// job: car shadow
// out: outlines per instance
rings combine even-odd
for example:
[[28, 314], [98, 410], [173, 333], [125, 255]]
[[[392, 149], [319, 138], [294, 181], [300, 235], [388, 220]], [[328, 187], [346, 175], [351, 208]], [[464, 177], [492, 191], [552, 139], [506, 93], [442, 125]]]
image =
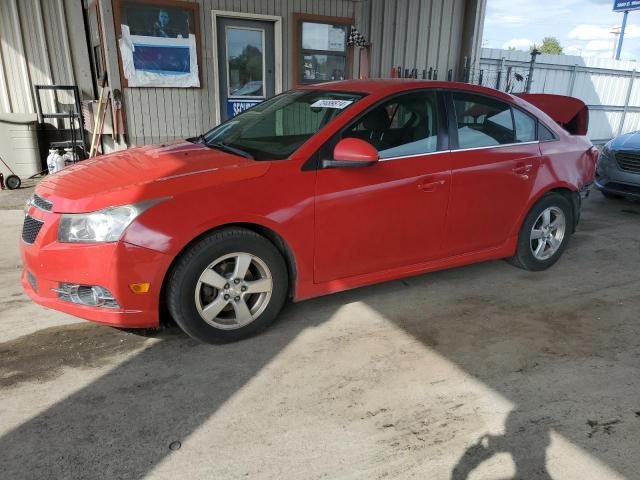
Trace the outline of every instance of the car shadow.
[[[274, 328], [261, 335], [239, 343], [211, 346], [192, 340], [175, 327], [165, 328], [151, 339], [101, 326], [52, 328], [34, 342], [30, 335], [0, 346], [2, 352], [36, 351], [63, 337], [65, 346], [60, 355], [58, 369], [96, 366], [118, 353], [126, 356], [128, 348], [134, 353], [97, 379], [0, 438], [4, 478], [141, 478], [168, 455], [178, 442], [182, 441], [204, 422], [226, 401], [248, 382], [304, 329], [314, 326], [314, 322], [307, 319], [293, 306], [287, 310]], [[12, 380], [14, 384], [35, 379], [51, 380], [56, 374], [37, 369], [35, 374], [29, 374], [32, 368], [24, 366], [24, 371]], [[89, 344], [90, 349], [105, 350], [104, 356], [86, 351], [86, 343], [91, 335], [100, 337], [98, 344]], [[14, 358], [12, 368], [21, 362], [43, 360], [44, 356], [38, 357]], [[50, 358], [53, 352], [49, 351], [45, 356]], [[46, 370], [56, 369], [54, 364]]]

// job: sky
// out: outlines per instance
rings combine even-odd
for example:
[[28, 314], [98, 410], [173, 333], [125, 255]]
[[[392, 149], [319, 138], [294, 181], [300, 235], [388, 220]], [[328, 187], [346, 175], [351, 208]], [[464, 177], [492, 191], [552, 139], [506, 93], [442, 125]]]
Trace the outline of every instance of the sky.
[[[544, 36], [553, 36], [558, 39], [566, 54], [578, 55], [590, 57], [612, 58], [614, 36], [610, 33], [612, 28], [621, 26], [623, 14], [612, 11], [613, 0], [488, 0], [483, 35], [483, 46], [490, 48], [506, 48], [512, 46], [519, 50], [528, 50], [533, 43], [540, 44]], [[621, 58], [631, 60], [640, 60], [640, 9], [629, 13]]]

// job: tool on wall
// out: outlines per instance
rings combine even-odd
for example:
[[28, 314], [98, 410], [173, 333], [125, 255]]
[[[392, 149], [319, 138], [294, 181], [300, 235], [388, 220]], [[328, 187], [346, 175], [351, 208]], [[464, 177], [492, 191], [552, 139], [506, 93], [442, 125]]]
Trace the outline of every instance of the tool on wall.
[[[100, 118], [97, 126], [96, 127], [97, 137], [94, 147], [92, 156], [90, 154], [90, 158], [97, 156], [100, 149], [101, 145], [100, 139], [102, 138], [107, 112], [109, 108], [111, 101], [110, 94], [111, 92], [107, 89], [106, 98], [104, 101], [104, 105], [101, 110], [100, 114]], [[100, 105], [99, 110], [100, 112]]]
[[[107, 75], [105, 71], [102, 76], [100, 83], [100, 95], [99, 97], [98, 106], [94, 120], [94, 127], [89, 154], [89, 158], [94, 157], [97, 152], [98, 146], [100, 139], [98, 135], [98, 131], [100, 128], [100, 135], [102, 128], [99, 124], [104, 116], [102, 111], [103, 103], [105, 92], [107, 92], [107, 99], [108, 97], [108, 93], [106, 85], [107, 81]], [[105, 109], [106, 111], [106, 104]]]
[[124, 134], [125, 136], [123, 115], [122, 106], [122, 92], [118, 89], [114, 89], [113, 92], [112, 108], [113, 120], [113, 128], [112, 137], [115, 142], [120, 142], [121, 137], [124, 142], [125, 141]]

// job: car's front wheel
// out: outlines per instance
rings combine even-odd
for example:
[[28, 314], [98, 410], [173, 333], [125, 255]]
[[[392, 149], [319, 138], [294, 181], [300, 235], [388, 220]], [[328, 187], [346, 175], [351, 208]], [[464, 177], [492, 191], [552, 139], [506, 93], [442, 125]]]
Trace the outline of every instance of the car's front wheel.
[[282, 255], [269, 240], [247, 229], [233, 228], [219, 230], [206, 235], [184, 252], [170, 273], [166, 289], [168, 309], [176, 322], [188, 335], [204, 342], [213, 343], [238, 340], [256, 334], [273, 322], [283, 305], [287, 295], [288, 285], [287, 269]]
[[566, 247], [573, 229], [573, 211], [570, 203], [562, 194], [551, 192], [542, 197], [531, 209], [522, 225], [518, 240], [516, 254], [508, 260], [514, 265], [527, 270], [536, 271], [544, 270], [552, 266], [559, 259]]

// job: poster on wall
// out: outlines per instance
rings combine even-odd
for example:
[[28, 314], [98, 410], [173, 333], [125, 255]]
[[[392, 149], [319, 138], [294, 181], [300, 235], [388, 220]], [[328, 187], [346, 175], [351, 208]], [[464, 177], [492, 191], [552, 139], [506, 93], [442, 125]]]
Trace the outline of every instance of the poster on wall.
[[200, 86], [198, 63], [199, 30], [198, 26], [199, 18], [198, 4], [167, 0], [117, 0], [116, 23], [119, 27], [119, 43], [123, 76], [126, 80], [128, 87], [173, 87], [184, 88]]

